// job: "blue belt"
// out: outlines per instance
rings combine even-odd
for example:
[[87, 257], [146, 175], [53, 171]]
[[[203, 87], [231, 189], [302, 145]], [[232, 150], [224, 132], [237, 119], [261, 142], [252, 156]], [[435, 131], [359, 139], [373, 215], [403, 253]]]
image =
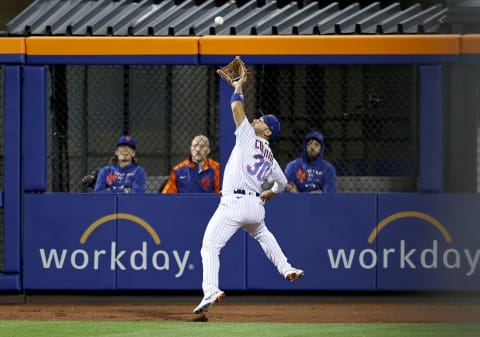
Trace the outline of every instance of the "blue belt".
[[233, 190], [222, 191], [220, 192], [220, 196], [223, 196], [235, 194], [247, 195], [259, 197], [260, 195], [258, 192], [245, 190], [241, 189], [234, 189], [236, 190], [231, 191]]
[[251, 191], [247, 191], [240, 189], [236, 189], [232, 192], [235, 194], [250, 195], [254, 195], [258, 197], [261, 195], [257, 192]]

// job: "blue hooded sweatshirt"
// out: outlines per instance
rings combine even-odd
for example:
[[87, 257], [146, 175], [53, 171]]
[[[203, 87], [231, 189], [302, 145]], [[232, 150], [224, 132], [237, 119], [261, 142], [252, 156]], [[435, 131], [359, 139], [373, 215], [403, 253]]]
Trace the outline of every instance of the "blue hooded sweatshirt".
[[[336, 171], [334, 167], [331, 163], [324, 159], [324, 136], [319, 132], [315, 131], [309, 133], [304, 137], [303, 148], [303, 155], [300, 157], [288, 163], [285, 169], [285, 174], [289, 183], [295, 184], [299, 192], [307, 192], [320, 191], [323, 193], [336, 193]], [[320, 142], [322, 146], [319, 156], [313, 162], [309, 162], [306, 151], [306, 145], [309, 139], [314, 139]]]
[[144, 169], [138, 165], [133, 163], [123, 168], [118, 164], [113, 164], [103, 167], [100, 171], [98, 175], [94, 190], [94, 192], [105, 193], [128, 193], [145, 193], [146, 187], [146, 181], [147, 175]]

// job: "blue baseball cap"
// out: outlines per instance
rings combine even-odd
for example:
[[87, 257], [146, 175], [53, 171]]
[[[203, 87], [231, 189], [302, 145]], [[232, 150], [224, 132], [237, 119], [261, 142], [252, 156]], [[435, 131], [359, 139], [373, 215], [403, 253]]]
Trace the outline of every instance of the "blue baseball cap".
[[272, 132], [271, 136], [270, 136], [272, 140], [274, 140], [279, 137], [280, 129], [280, 123], [277, 117], [271, 114], [269, 114], [265, 115], [263, 111], [260, 108], [259, 111], [261, 114], [263, 118], [263, 120], [267, 125], [271, 131]]
[[123, 145], [127, 145], [133, 148], [134, 149], [136, 149], [136, 142], [134, 138], [132, 136], [128, 135], [124, 135], [119, 138], [117, 142], [117, 146]]

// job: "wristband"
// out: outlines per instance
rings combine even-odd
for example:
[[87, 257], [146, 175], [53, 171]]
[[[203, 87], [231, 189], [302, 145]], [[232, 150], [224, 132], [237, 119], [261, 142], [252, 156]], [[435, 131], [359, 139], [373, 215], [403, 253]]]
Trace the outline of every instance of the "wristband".
[[243, 105], [244, 101], [244, 95], [240, 93], [233, 93], [231, 97], [230, 103], [233, 103], [234, 101], [238, 101], [242, 102]]

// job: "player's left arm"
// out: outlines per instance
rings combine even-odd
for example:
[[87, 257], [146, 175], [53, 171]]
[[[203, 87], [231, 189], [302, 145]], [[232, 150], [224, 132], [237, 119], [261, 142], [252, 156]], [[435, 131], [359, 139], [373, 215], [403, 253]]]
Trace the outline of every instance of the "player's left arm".
[[235, 88], [231, 98], [231, 107], [235, 124], [237, 128], [242, 124], [246, 117], [245, 109], [244, 108], [244, 104], [243, 85], [245, 81], [245, 77], [243, 77], [236, 81], [232, 84]]
[[260, 197], [262, 201], [267, 202], [277, 195], [278, 194], [282, 193], [285, 189], [288, 183], [287, 179], [285, 175], [278, 164], [278, 162], [274, 161], [274, 165], [272, 166], [274, 183], [272, 187], [269, 189], [261, 192]]

